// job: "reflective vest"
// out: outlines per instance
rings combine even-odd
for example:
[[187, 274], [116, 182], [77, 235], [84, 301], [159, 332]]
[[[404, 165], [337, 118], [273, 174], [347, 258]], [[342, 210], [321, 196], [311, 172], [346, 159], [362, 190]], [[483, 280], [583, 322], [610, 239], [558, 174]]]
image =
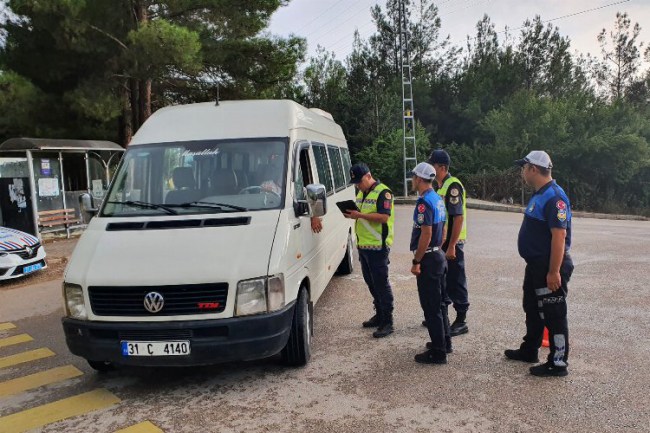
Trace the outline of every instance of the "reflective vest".
[[[383, 224], [369, 221], [361, 218], [357, 219], [355, 228], [357, 237], [357, 246], [361, 249], [372, 249], [381, 250], [384, 246], [389, 247], [393, 244], [394, 228], [394, 200], [391, 200], [391, 214], [386, 224], [388, 228], [388, 233], [385, 242], [383, 238]], [[357, 196], [356, 201], [357, 206], [363, 214], [377, 213], [377, 203], [380, 193], [386, 190], [391, 191], [388, 187], [380, 183], [368, 193], [364, 200], [364, 193], [360, 190]]]
[[[451, 175], [436, 192], [442, 197], [446, 205], [446, 197], [448, 189], [453, 183], [457, 183], [461, 185], [462, 189], [463, 213], [463, 224], [462, 229], [459, 236], [459, 240], [462, 241], [466, 240], [467, 236], [466, 229], [467, 222], [466, 201], [466, 194], [465, 189], [459, 179]], [[447, 210], [445, 206], [447, 214], [447, 230], [450, 218]], [[450, 236], [450, 234], [447, 235]]]

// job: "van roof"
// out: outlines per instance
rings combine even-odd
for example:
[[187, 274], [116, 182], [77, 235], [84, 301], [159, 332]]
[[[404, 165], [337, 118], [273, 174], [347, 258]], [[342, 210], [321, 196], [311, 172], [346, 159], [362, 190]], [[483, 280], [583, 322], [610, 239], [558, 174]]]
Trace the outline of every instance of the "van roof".
[[310, 110], [293, 101], [287, 100], [243, 100], [239, 101], [221, 101], [218, 106], [213, 102], [191, 104], [166, 107], [155, 112], [136, 133], [129, 145], [153, 143], [223, 139], [278, 137], [287, 137], [292, 129], [305, 128], [341, 140], [345, 140], [341, 127], [332, 120], [330, 114], [319, 110]]

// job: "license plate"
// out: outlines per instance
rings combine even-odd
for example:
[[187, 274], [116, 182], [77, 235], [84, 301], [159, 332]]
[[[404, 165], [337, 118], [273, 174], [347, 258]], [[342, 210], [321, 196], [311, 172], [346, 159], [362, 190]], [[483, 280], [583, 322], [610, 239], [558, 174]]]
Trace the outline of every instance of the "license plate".
[[42, 269], [43, 265], [41, 263], [37, 263], [37, 264], [26, 266], [23, 269], [23, 274], [26, 274]]
[[148, 341], [121, 341], [122, 356], [184, 356], [190, 354], [190, 341], [158, 341], [154, 342]]

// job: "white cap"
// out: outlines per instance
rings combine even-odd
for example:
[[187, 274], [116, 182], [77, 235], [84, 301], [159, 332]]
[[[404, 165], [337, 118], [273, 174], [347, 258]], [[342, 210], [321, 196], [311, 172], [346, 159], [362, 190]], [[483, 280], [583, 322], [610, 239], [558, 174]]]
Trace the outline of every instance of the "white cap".
[[550, 169], [553, 167], [550, 157], [545, 151], [531, 151], [525, 158], [515, 161], [515, 164], [521, 166], [525, 165], [527, 163], [535, 165], [543, 168]]
[[407, 175], [412, 176], [417, 176], [423, 179], [427, 180], [431, 180], [435, 178], [436, 172], [434, 167], [430, 164], [426, 162], [421, 162]]

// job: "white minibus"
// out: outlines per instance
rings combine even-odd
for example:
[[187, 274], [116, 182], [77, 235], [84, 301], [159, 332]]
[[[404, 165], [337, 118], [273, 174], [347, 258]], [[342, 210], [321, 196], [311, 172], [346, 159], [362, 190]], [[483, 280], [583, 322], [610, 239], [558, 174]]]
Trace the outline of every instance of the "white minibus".
[[[335, 273], [349, 274], [353, 266], [354, 235], [352, 220], [345, 219], [334, 203], [356, 198], [350, 181], [350, 156], [342, 130], [326, 112], [285, 100], [253, 100], [193, 104], [163, 108], [150, 116], [128, 146], [101, 207], [78, 242], [65, 273], [63, 287], [65, 316], [62, 320], [69, 351], [86, 359], [95, 370], [104, 371], [116, 365], [185, 366], [264, 358], [280, 353], [288, 365], [305, 365], [309, 360], [313, 325], [313, 307]], [[322, 232], [313, 233], [311, 221], [321, 216]]]

